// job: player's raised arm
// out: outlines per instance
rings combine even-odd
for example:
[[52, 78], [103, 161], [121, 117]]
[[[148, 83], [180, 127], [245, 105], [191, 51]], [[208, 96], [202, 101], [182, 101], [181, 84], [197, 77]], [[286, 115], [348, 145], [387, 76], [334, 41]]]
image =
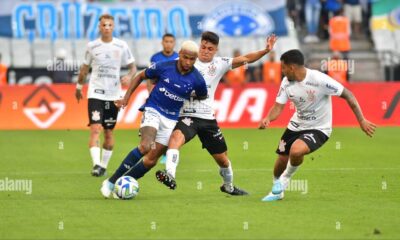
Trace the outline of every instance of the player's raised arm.
[[360, 106], [357, 100], [351, 91], [345, 88], [340, 96], [341, 97], [345, 99], [352, 110], [358, 121], [362, 130], [370, 137], [372, 137], [374, 133], [376, 128], [375, 124], [369, 121], [364, 117]]
[[248, 63], [252, 63], [258, 60], [264, 56], [271, 51], [277, 39], [278, 38], [274, 35], [276, 34], [273, 34], [269, 36], [266, 41], [266, 45], [265, 49], [258, 51], [252, 52], [245, 55], [240, 56], [233, 58], [232, 63], [232, 69], [243, 65]]
[[269, 126], [270, 122], [274, 121], [275, 120], [279, 117], [283, 110], [285, 106], [285, 104], [282, 104], [275, 102], [273, 106], [269, 111], [266, 117], [261, 121], [259, 125], [259, 129], [264, 129]]
[[129, 70], [128, 74], [121, 78], [121, 83], [124, 87], [125, 86], [129, 85], [130, 81], [135, 75], [137, 71], [137, 68], [135, 63], [133, 62], [127, 65], [127, 66]]
[[83, 64], [81, 66], [78, 78], [78, 83], [77, 81], [75, 96], [79, 104], [80, 99], [82, 99], [82, 90], [83, 84], [86, 78], [89, 71], [89, 65]]
[[130, 84], [128, 90], [127, 90], [123, 99], [115, 101], [115, 105], [119, 108], [123, 108], [127, 105], [132, 94], [140, 84], [142, 81], [146, 79], [145, 71], [144, 70], [142, 71], [134, 77], [133, 78], [130, 82]]

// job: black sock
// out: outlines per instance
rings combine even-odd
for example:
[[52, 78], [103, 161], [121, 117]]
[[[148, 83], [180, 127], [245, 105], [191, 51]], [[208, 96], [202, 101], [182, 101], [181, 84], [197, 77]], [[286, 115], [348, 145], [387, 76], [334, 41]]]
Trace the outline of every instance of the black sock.
[[143, 161], [141, 161], [138, 163], [125, 174], [126, 175], [133, 177], [133, 178], [138, 179], [144, 176], [151, 168], [147, 169], [144, 165]]
[[110, 182], [114, 184], [117, 180], [119, 178], [124, 175], [127, 171], [136, 165], [137, 163], [143, 156], [137, 147], [134, 149], [128, 154], [119, 167], [115, 172], [109, 179], [109, 183]]

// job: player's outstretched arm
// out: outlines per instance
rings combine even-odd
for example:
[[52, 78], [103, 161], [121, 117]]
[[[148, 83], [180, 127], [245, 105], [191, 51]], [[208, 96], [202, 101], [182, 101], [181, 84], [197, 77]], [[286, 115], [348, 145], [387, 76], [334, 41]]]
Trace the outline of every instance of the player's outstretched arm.
[[130, 81], [135, 75], [137, 71], [137, 69], [135, 64], [134, 62], [127, 65], [127, 66], [129, 70], [128, 74], [122, 77], [121, 80], [121, 84], [124, 86], [128, 86]]
[[78, 78], [78, 80], [76, 88], [75, 96], [79, 104], [80, 99], [82, 99], [82, 90], [83, 84], [86, 78], [89, 71], [89, 66], [85, 64], [81, 64], [83, 65], [81, 66]]
[[376, 128], [375, 124], [369, 121], [364, 117], [361, 109], [359, 105], [357, 100], [350, 90], [349, 90], [345, 88], [344, 89], [340, 97], [344, 98], [345, 99], [355, 115], [359, 123], [362, 130], [370, 137], [372, 137], [374, 133]]
[[115, 101], [115, 105], [119, 108], [123, 108], [127, 105], [132, 94], [136, 89], [142, 81], [142, 80], [146, 79], [145, 72], [144, 70], [138, 74], [130, 81], [130, 85], [123, 99]]
[[284, 108], [285, 104], [281, 104], [276, 102], [275, 103], [271, 109], [269, 111], [266, 117], [261, 121], [259, 125], [259, 129], [264, 129], [269, 126], [270, 122], [271, 122], [278, 118], [282, 112]]
[[249, 53], [245, 55], [240, 56], [233, 58], [232, 63], [232, 68], [235, 68], [243, 65], [248, 63], [252, 63], [258, 60], [264, 56], [271, 51], [277, 39], [278, 38], [274, 35], [276, 34], [273, 34], [269, 36], [266, 41], [266, 45], [265, 49], [258, 51]]

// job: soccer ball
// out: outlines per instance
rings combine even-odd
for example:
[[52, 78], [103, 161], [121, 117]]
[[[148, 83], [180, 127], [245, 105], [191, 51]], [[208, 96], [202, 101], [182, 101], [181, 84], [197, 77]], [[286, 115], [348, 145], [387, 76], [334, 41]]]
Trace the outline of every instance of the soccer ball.
[[138, 183], [133, 177], [129, 176], [122, 176], [116, 181], [114, 190], [117, 196], [121, 199], [131, 199], [138, 195], [139, 189], [139, 185]]

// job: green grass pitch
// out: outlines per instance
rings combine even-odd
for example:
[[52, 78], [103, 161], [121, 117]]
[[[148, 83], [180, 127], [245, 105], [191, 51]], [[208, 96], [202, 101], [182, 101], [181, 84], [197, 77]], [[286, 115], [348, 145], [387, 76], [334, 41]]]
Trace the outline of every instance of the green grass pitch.
[[[102, 199], [99, 190], [103, 178], [90, 177], [91, 162], [87, 147], [88, 131], [0, 131], [0, 181], [22, 179], [32, 180], [32, 194], [14, 191], [0, 191], [0, 239], [298, 239], [400, 239], [400, 169], [399, 144], [400, 128], [387, 128], [378, 128], [374, 138], [368, 138], [359, 128], [335, 128], [329, 141], [320, 149], [306, 157], [305, 161], [293, 179], [307, 184], [307, 192], [294, 189], [286, 192], [285, 200], [271, 203], [259, 201], [271, 189], [272, 169], [276, 156], [274, 152], [283, 130], [278, 128], [261, 131], [254, 129], [227, 129], [223, 131], [228, 143], [229, 155], [233, 165], [235, 184], [251, 193], [247, 197], [232, 197], [218, 191], [222, 181], [218, 173], [218, 167], [206, 151], [201, 149], [198, 138], [182, 148], [180, 164], [177, 173], [178, 188], [173, 192], [155, 180], [155, 170], [164, 168], [159, 164], [143, 178], [139, 180], [140, 192], [136, 199], [126, 201]], [[129, 150], [138, 144], [137, 130], [118, 130], [116, 134], [116, 146], [108, 171], [114, 171]]]

